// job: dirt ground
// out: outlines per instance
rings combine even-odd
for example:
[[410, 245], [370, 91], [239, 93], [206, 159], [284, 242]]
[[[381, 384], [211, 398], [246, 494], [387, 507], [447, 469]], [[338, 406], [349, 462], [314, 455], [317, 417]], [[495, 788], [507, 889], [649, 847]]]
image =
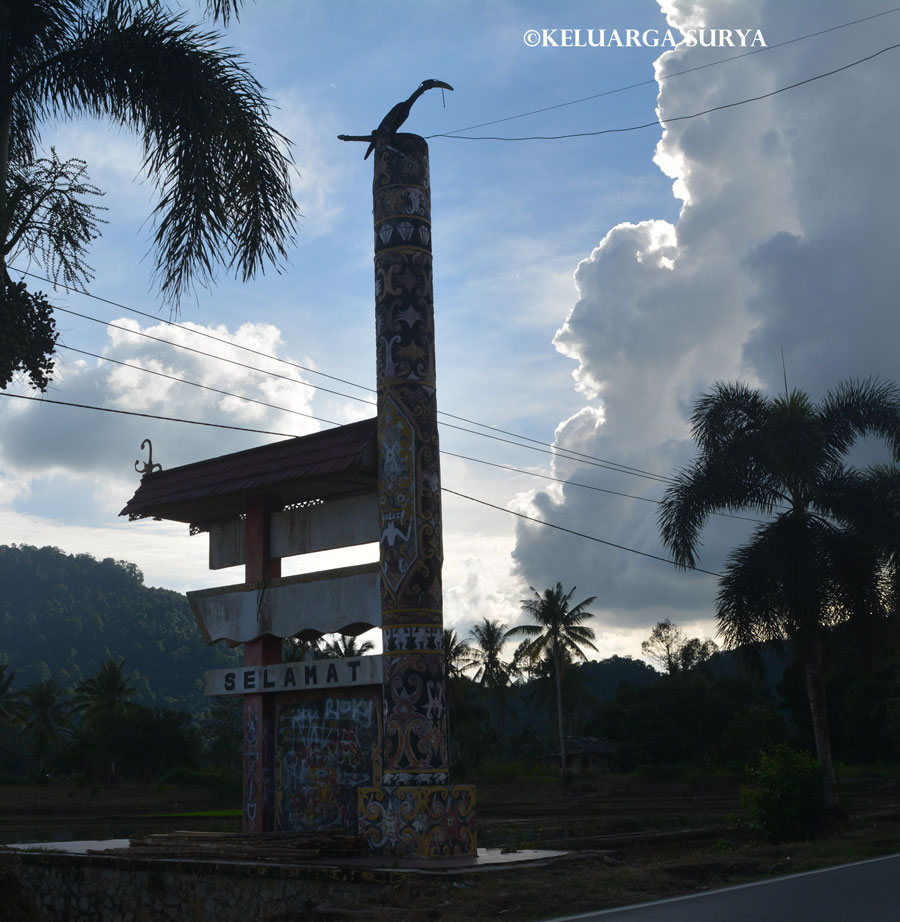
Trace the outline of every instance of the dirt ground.
[[[536, 920], [666, 897], [900, 851], [900, 780], [866, 777], [847, 779], [841, 791], [850, 816], [818, 841], [775, 846], [761, 846], [735, 824], [740, 783], [739, 779], [650, 780], [626, 776], [605, 776], [566, 784], [542, 782], [478, 785], [479, 845], [512, 851], [545, 848], [568, 851], [565, 857], [508, 869], [411, 876], [400, 875], [367, 903], [349, 909], [322, 905], [283, 915], [279, 921], [364, 919], [370, 922], [396, 922], [397, 918], [466, 922], [494, 919]], [[233, 804], [211, 804], [205, 792], [120, 789], [71, 792], [63, 788], [0, 788], [0, 841], [6, 841], [26, 823], [35, 831], [114, 828], [114, 834], [127, 836], [183, 828], [236, 831], [237, 820], [148, 819], [145, 814], [227, 807]]]

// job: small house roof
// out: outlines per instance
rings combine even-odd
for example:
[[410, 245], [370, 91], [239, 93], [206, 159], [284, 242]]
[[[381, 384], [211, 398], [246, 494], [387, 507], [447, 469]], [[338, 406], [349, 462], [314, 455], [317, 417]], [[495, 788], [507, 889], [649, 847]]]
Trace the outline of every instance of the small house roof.
[[119, 514], [133, 519], [149, 517], [185, 522], [199, 526], [243, 514], [247, 497], [257, 495], [275, 496], [283, 505], [309, 500], [372, 492], [377, 488], [376, 420], [372, 418], [331, 429], [144, 475], [136, 492]]

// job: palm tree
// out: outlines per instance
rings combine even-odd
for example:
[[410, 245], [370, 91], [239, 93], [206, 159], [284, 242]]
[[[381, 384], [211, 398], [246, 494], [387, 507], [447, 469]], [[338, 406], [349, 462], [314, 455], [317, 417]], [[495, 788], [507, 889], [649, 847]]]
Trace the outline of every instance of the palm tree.
[[[80, 711], [86, 727], [89, 731], [100, 729], [111, 717], [124, 711], [128, 704], [128, 700], [136, 690], [129, 685], [124, 673], [125, 659], [118, 661], [110, 657], [94, 675], [82, 680], [75, 688], [74, 703], [75, 709]], [[116, 764], [118, 749], [115, 740], [110, 740], [106, 745], [101, 744], [96, 747], [107, 756], [109, 763], [108, 781], [115, 782], [117, 777]], [[102, 732], [98, 735], [100, 740], [108, 736]]]
[[[195, 282], [210, 283], [220, 263], [247, 280], [270, 262], [281, 262], [293, 237], [297, 211], [289, 183], [290, 161], [284, 150], [285, 139], [267, 123], [268, 106], [261, 87], [238, 56], [216, 44], [216, 36], [188, 24], [156, 0], [6, 0], [0, 20], [0, 277], [5, 332], [0, 358], [0, 388], [20, 369], [27, 371], [34, 385], [45, 389], [52, 371], [56, 335], [48, 301], [8, 277], [7, 264], [17, 253], [37, 261], [57, 280], [81, 287], [92, 275], [83, 258], [101, 223], [91, 198], [100, 192], [88, 182], [83, 161], [39, 156], [40, 127], [55, 117], [97, 116], [133, 130], [141, 137], [145, 170], [161, 192], [154, 214], [158, 278], [163, 296], [175, 303]], [[207, 9], [225, 22], [239, 0], [209, 0]]]
[[329, 658], [357, 657], [368, 653], [375, 649], [374, 643], [368, 640], [359, 645], [356, 636], [346, 635], [335, 635], [331, 641], [325, 644], [321, 651], [322, 655]]
[[473, 652], [471, 646], [459, 637], [454, 629], [443, 628], [443, 651], [445, 663], [445, 673], [448, 680], [453, 680], [461, 678], [464, 671], [473, 665]]
[[863, 630], [879, 626], [889, 615], [884, 591], [886, 568], [892, 569], [896, 586], [897, 502], [883, 503], [887, 481], [896, 480], [896, 469], [859, 471], [847, 467], [845, 457], [857, 438], [873, 434], [888, 442], [895, 459], [900, 458], [900, 392], [895, 386], [870, 380], [841, 384], [816, 405], [800, 390], [773, 399], [741, 384], [719, 384], [697, 401], [691, 421], [699, 452], [697, 459], [681, 471], [663, 497], [659, 518], [662, 539], [682, 568], [696, 565], [701, 528], [713, 512], [747, 510], [769, 518], [758, 526], [749, 542], [732, 553], [721, 580], [716, 606], [720, 634], [730, 646], [791, 639], [804, 670], [818, 759], [824, 774], [824, 808], [833, 811], [839, 806], [828, 732], [822, 643], [827, 626], [846, 619]]
[[15, 671], [11, 671], [6, 675], [7, 664], [0, 662], [0, 725], [11, 725], [21, 721], [25, 712], [21, 694], [17, 692], [12, 691], [11, 686], [15, 676]]
[[509, 631], [507, 636], [523, 635], [531, 640], [526, 652], [533, 665], [546, 655], [552, 657], [555, 684], [562, 778], [566, 779], [567, 772], [563, 715], [561, 677], [567, 661], [577, 659], [586, 660], [586, 655], [581, 648], [586, 647], [596, 651], [593, 641], [596, 633], [583, 622], [594, 615], [586, 610], [596, 597], [590, 597], [575, 605], [569, 604], [576, 587], [565, 593], [559, 581], [554, 588], [545, 590], [543, 595], [530, 586], [536, 598], [522, 601], [522, 609], [535, 623], [516, 626]]
[[446, 685], [447, 703], [450, 710], [450, 719], [453, 720], [456, 703], [463, 701], [464, 687], [464, 671], [474, 665], [472, 649], [470, 645], [458, 637], [457, 632], [453, 629], [444, 628], [442, 632], [442, 644]]
[[509, 667], [501, 658], [502, 650], [506, 634], [505, 625], [498, 620], [492, 621], [485, 616], [481, 623], [473, 626], [470, 632], [476, 643], [471, 649], [471, 663], [476, 669], [474, 680], [487, 688], [490, 720], [493, 727], [495, 705], [503, 696], [510, 679]]
[[282, 646], [282, 662], [301, 662], [323, 656], [323, 650], [321, 644], [322, 638], [302, 639], [295, 637], [283, 639]]
[[25, 715], [23, 719], [23, 733], [30, 738], [35, 751], [39, 758], [39, 770], [42, 775], [50, 748], [70, 726], [70, 705], [65, 692], [56, 680], [48, 679], [26, 687], [23, 694], [25, 709]]
[[91, 724], [123, 710], [136, 689], [128, 685], [128, 681], [123, 672], [125, 663], [124, 659], [117, 662], [110, 657], [95, 674], [79, 682], [75, 689], [74, 705], [81, 713], [86, 723]]

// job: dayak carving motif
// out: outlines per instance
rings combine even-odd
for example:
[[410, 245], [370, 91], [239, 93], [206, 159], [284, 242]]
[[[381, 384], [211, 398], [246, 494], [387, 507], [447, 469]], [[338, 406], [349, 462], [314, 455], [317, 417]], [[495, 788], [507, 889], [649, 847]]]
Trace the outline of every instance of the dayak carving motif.
[[360, 830], [366, 841], [368, 850], [374, 853], [401, 857], [407, 855], [434, 858], [475, 854], [476, 845], [475, 792], [473, 787], [465, 785], [407, 786], [359, 789]]
[[381, 488], [380, 495], [381, 529], [381, 562], [383, 578], [395, 593], [418, 556], [416, 502], [414, 477], [415, 467], [415, 435], [413, 429], [393, 400], [389, 396], [384, 403], [380, 419], [381, 445]]
[[449, 751], [441, 644], [442, 610], [441, 567], [443, 562], [434, 346], [434, 319], [427, 144], [415, 136], [401, 135], [375, 148], [374, 202], [377, 357], [380, 455], [379, 490], [381, 524], [384, 738], [384, 785], [409, 784], [426, 786], [447, 782]]

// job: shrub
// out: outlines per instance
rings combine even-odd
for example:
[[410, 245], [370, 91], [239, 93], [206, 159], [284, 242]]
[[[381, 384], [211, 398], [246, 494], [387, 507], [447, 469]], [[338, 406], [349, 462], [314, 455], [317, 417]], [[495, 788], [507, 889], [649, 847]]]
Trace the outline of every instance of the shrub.
[[740, 802], [749, 815], [749, 827], [767, 842], [776, 843], [809, 839], [816, 834], [823, 815], [823, 784], [821, 771], [815, 759], [810, 755], [783, 744], [771, 748], [760, 756], [758, 765], [751, 770], [756, 784], [742, 788]]

